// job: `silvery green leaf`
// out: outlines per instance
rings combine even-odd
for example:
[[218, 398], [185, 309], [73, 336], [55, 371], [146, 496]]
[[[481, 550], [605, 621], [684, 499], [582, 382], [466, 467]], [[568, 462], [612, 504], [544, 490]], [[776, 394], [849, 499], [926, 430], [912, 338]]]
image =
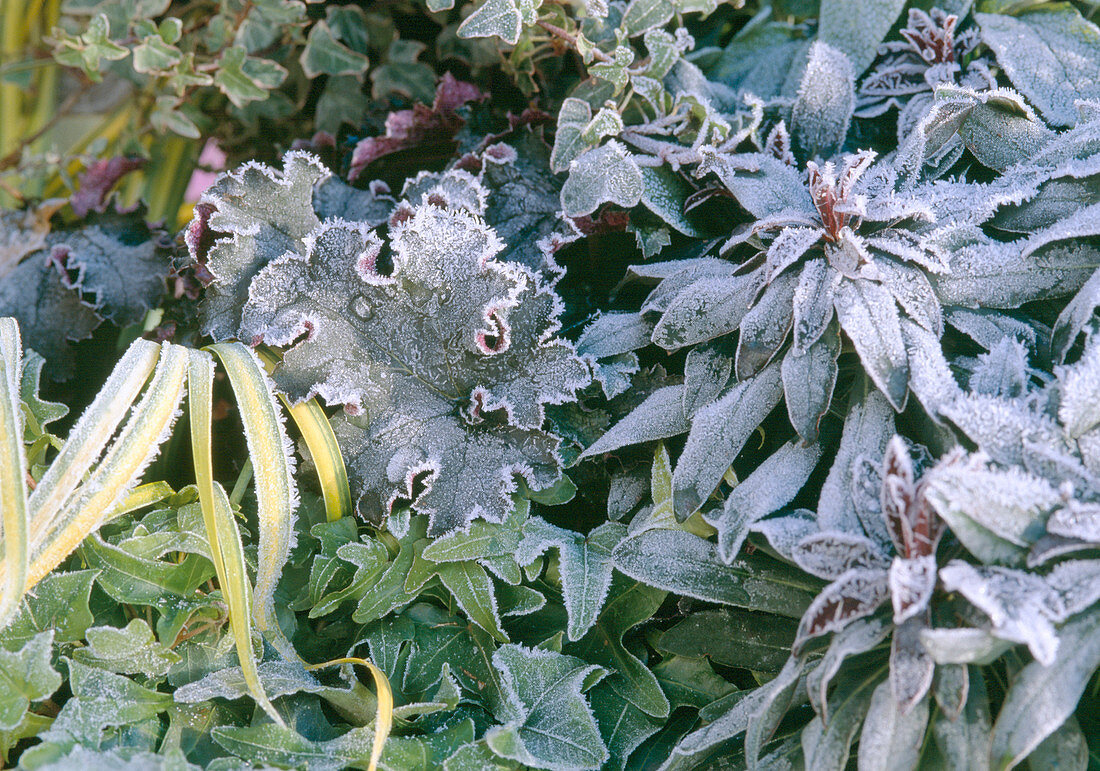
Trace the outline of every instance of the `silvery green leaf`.
[[1026, 644], [1037, 661], [1050, 665], [1055, 661], [1059, 646], [1058, 636], [1050, 618], [1059, 598], [1040, 576], [1023, 571], [993, 566], [976, 567], [957, 559], [940, 569], [940, 578], [946, 590], [959, 592], [972, 604], [988, 616], [992, 625], [991, 633], [1005, 640]]
[[54, 631], [42, 632], [28, 640], [18, 650], [10, 651], [0, 648], [0, 663], [3, 667], [4, 676], [0, 680], [0, 731], [10, 731], [17, 728], [24, 718], [31, 704], [49, 698], [62, 684], [62, 678], [52, 665]]
[[943, 407], [956, 403], [963, 395], [946, 360], [938, 337], [905, 317], [901, 321], [902, 334], [906, 344], [910, 373], [909, 387], [930, 417], [938, 422]]
[[804, 485], [820, 459], [822, 452], [820, 445], [803, 446], [789, 443], [780, 447], [732, 490], [720, 512], [704, 515], [705, 519], [718, 530], [719, 552], [725, 562], [731, 562], [739, 552], [753, 525], [761, 519], [789, 503]]
[[592, 145], [583, 137], [592, 118], [591, 106], [585, 100], [569, 97], [563, 101], [557, 117], [557, 129], [550, 160], [550, 169], [558, 174], [567, 171], [570, 163]]
[[730, 707], [711, 722], [683, 736], [673, 749], [671, 754], [658, 771], [676, 771], [697, 766], [697, 760], [706, 760], [708, 751], [734, 738], [746, 730], [750, 716], [768, 693], [760, 688], [744, 694], [735, 694], [736, 699]]
[[154, 639], [153, 631], [143, 619], [132, 619], [128, 625], [120, 629], [108, 626], [90, 628], [86, 631], [88, 647], [74, 651], [74, 658], [84, 663], [124, 674], [144, 674], [147, 678], [161, 677], [167, 674], [170, 668], [182, 659], [179, 655]]
[[1057, 621], [1063, 621], [1090, 607], [1100, 599], [1100, 560], [1079, 559], [1066, 561], [1055, 565], [1046, 578], [1047, 585], [1054, 591], [1058, 599], [1050, 615]]
[[[178, 703], [189, 704], [204, 702], [217, 698], [233, 700], [247, 696], [250, 691], [239, 666], [213, 672], [198, 680], [179, 687], [174, 694], [174, 698]], [[265, 661], [258, 664], [258, 671], [266, 693], [272, 699], [296, 693], [319, 693], [327, 689], [298, 662], [280, 661]]]
[[630, 577], [655, 587], [705, 601], [768, 612], [787, 617], [798, 617], [811, 600], [820, 584], [794, 568], [758, 554], [744, 556], [727, 565], [719, 557], [716, 546], [705, 539], [681, 530], [652, 529], [630, 536], [618, 544], [613, 553], [616, 568]]
[[889, 599], [890, 594], [886, 571], [878, 567], [870, 568], [856, 567], [845, 572], [823, 589], [810, 605], [802, 617], [792, 651], [798, 653], [809, 640], [830, 633], [839, 631], [853, 621], [870, 615]]
[[[969, 693], [970, 680], [968, 666], [961, 664], [949, 664], [936, 667], [935, 674], [933, 695], [937, 706], [952, 720], [958, 719], [965, 707]], [[922, 629], [921, 644], [924, 639]]]
[[925, 628], [920, 631], [921, 644], [938, 665], [957, 665], [968, 664], [987, 665], [998, 659], [1013, 644], [995, 636], [986, 630], [966, 627], [954, 628]]
[[672, 228], [688, 236], [698, 238], [704, 235], [685, 216], [684, 211], [686, 198], [694, 191], [684, 178], [664, 165], [659, 167], [641, 167], [643, 190], [640, 200], [643, 205]]
[[1071, 715], [1057, 730], [1041, 742], [1028, 757], [1028, 765], [1032, 768], [1068, 769], [1072, 771], [1086, 771], [1090, 761], [1088, 744], [1076, 717]]
[[847, 572], [856, 568], [869, 571], [878, 570], [885, 574], [890, 567], [890, 560], [886, 553], [881, 551], [878, 544], [865, 536], [841, 531], [823, 531], [807, 535], [791, 550], [792, 557], [798, 566], [812, 575], [828, 580], [837, 580]]
[[884, 768], [903, 770], [916, 768], [920, 760], [925, 730], [929, 719], [929, 704], [925, 700], [909, 710], [903, 711], [896, 702], [889, 682], [883, 682], [876, 687], [861, 731], [857, 758], [860, 771]]
[[659, 285], [649, 294], [641, 309], [641, 313], [659, 312], [663, 313], [668, 308], [671, 301], [687, 287], [701, 280], [711, 278], [729, 278], [735, 274], [738, 266], [729, 261], [713, 257], [703, 257], [648, 264], [633, 265], [628, 269], [630, 273], [641, 278], [659, 281]]
[[[852, 61], [843, 49], [828, 44], [828, 34], [823, 34], [810, 48], [806, 65], [791, 113], [791, 132], [794, 139], [809, 157], [829, 158], [839, 150], [845, 140], [855, 106], [855, 73]], [[826, 9], [831, 4], [826, 1], [822, 16], [822, 34], [826, 29]], [[862, 19], [860, 25], [866, 25], [868, 20]]]
[[633, 353], [627, 353], [609, 357], [596, 363], [593, 367], [593, 379], [599, 383], [606, 399], [611, 399], [629, 390], [632, 382], [632, 376], [638, 373], [641, 368], [637, 355]]
[[638, 204], [645, 190], [641, 171], [628, 150], [619, 142], [612, 140], [606, 144], [585, 152], [569, 164], [569, 176], [561, 190], [561, 207], [566, 216], [575, 217], [593, 213], [600, 205], [610, 202], [628, 209]]
[[[965, 464], [943, 465], [925, 476], [925, 498], [953, 529], [962, 517], [986, 529], [998, 538], [1021, 547], [1030, 546], [1042, 533], [1047, 513], [1062, 501], [1058, 493], [1047, 481], [1026, 473], [1016, 466], [1004, 469], [978, 462]], [[956, 534], [969, 549], [967, 538], [956, 530]]]
[[[330, 403], [349, 405], [362, 415], [340, 418], [335, 424], [366, 516], [378, 522], [400, 497], [410, 500], [415, 510], [433, 515], [431, 531], [437, 535], [465, 524], [474, 516], [500, 521], [510, 508], [514, 473], [524, 474], [533, 490], [548, 487], [560, 477], [556, 437], [540, 432], [544, 403], [568, 401], [587, 380], [587, 368], [567, 343], [551, 335], [558, 327], [559, 299], [532, 274], [516, 265], [491, 260], [501, 246], [493, 232], [468, 213], [423, 205], [391, 231], [394, 270], [388, 277], [374, 270], [382, 241], [363, 226], [333, 219], [307, 238], [302, 254], [290, 254], [266, 266], [252, 281], [249, 302], [241, 318], [244, 335], [276, 345], [292, 344], [273, 376], [282, 389], [297, 401], [318, 393]], [[495, 410], [503, 410], [502, 420], [486, 419]], [[394, 345], [393, 328], [405, 332]]]
[[718, 485], [726, 471], [737, 456], [752, 433], [783, 397], [779, 366], [772, 365], [751, 378], [739, 383], [723, 396], [702, 409], [694, 416], [685, 447], [678, 460], [673, 478], [676, 516], [681, 522], [700, 508]]
[[736, 330], [749, 309], [762, 281], [762, 268], [746, 274], [725, 277], [705, 278], [688, 285], [673, 298], [654, 328], [652, 335], [653, 342], [667, 350], [675, 350], [685, 346], [707, 341]]
[[331, 174], [314, 156], [294, 150], [284, 156], [282, 172], [258, 163], [249, 163], [220, 177], [203, 195], [185, 234], [192, 260], [200, 261], [201, 242], [208, 232], [220, 235], [205, 256], [206, 266], [214, 279], [206, 288], [200, 309], [203, 331], [220, 340], [238, 337], [242, 308], [247, 300], [250, 282], [262, 268], [288, 252], [300, 253], [306, 237], [321, 224], [313, 209], [313, 187]]
[[1017, 205], [1002, 207], [990, 222], [993, 226], [1006, 231], [1026, 234], [1045, 228], [1085, 207], [1100, 202], [1100, 193], [1093, 179], [1058, 178], [1049, 180], [1041, 185], [1035, 196]]
[[1086, 468], [1078, 457], [1044, 443], [1033, 443], [1025, 440], [1023, 446], [1023, 466], [1030, 473], [1062, 487], [1068, 486], [1077, 490], [1100, 489], [1100, 480]]
[[989, 710], [989, 702], [984, 678], [978, 669], [971, 671], [966, 701], [961, 714], [953, 717], [947, 712], [938, 712], [933, 721], [932, 731], [936, 742], [949, 767], [973, 769], [977, 771], [988, 771], [990, 764], [988, 741], [992, 721]]
[[1014, 164], [1029, 159], [1055, 135], [1044, 125], [1018, 94], [1009, 90], [995, 90], [989, 92], [969, 93], [977, 101], [959, 129], [959, 134], [967, 148], [982, 164], [1002, 172]]
[[487, 0], [465, 19], [459, 27], [457, 33], [460, 38], [481, 38], [495, 36], [512, 46], [517, 44], [524, 24], [534, 23], [537, 3], [532, 0]]
[[818, 531], [815, 513], [805, 509], [798, 509], [791, 514], [759, 521], [752, 527], [752, 531], [763, 535], [771, 548], [785, 560], [794, 563], [793, 552], [797, 544], [809, 535]]
[[1072, 346], [1082, 332], [1086, 331], [1095, 314], [1097, 307], [1100, 307], [1100, 269], [1086, 281], [1058, 316], [1053, 328], [1051, 345], [1053, 358], [1057, 362], [1063, 362]]
[[834, 691], [828, 711], [831, 716], [827, 724], [819, 714], [803, 729], [801, 740], [807, 768], [825, 771], [843, 771], [848, 765], [852, 742], [860, 728], [868, 711], [873, 693], [881, 681], [877, 673], [849, 678], [844, 678]]
[[490, 728], [486, 735], [489, 746], [497, 756], [548, 769], [598, 769], [608, 760], [609, 756], [584, 693], [605, 676], [606, 671], [575, 658], [550, 651], [508, 644], [500, 647], [492, 655], [493, 664], [499, 673], [511, 708], [507, 714], [497, 715], [506, 724]]
[[1011, 399], [1019, 397], [1026, 393], [1028, 377], [1028, 355], [1026, 347], [1015, 338], [1005, 337], [987, 353], [978, 355], [978, 364], [971, 372], [967, 386], [971, 392], [985, 394], [991, 396]]
[[691, 425], [690, 418], [683, 410], [684, 389], [682, 385], [661, 387], [652, 393], [630, 413], [604, 434], [581, 454], [582, 459], [614, 450], [624, 446], [671, 437], [688, 431]]
[[869, 376], [896, 410], [901, 410], [904, 406], [908, 389], [909, 374], [908, 357], [901, 331], [898, 309], [891, 293], [881, 285], [865, 280], [842, 279], [838, 287], [834, 304], [841, 327], [851, 340]]
[[769, 246], [766, 254], [767, 274], [766, 279], [770, 281], [799, 260], [822, 239], [823, 232], [820, 228], [791, 226], [783, 228]]
[[920, 709], [918, 703], [925, 698], [932, 684], [935, 665], [934, 661], [921, 644], [920, 631], [927, 626], [927, 617], [913, 617], [895, 627], [891, 643], [889, 678], [893, 697], [902, 713], [907, 713], [915, 708]]
[[1055, 374], [1060, 384], [1059, 397], [1058, 416], [1068, 435], [1075, 439], [1085, 434], [1100, 424], [1100, 335], [1094, 335], [1088, 341], [1080, 359], [1072, 365], [1055, 368]]
[[816, 711], [825, 721], [829, 720], [827, 695], [830, 684], [840, 671], [846, 659], [869, 651], [881, 644], [890, 634], [891, 626], [887, 619], [871, 617], [854, 621], [835, 634], [821, 662], [810, 674], [807, 679], [807, 689], [810, 701]]
[[608, 764], [604, 767], [623, 771], [631, 754], [650, 736], [657, 732], [662, 726], [662, 722], [647, 715], [624, 698], [611, 686], [606, 683], [601, 683], [590, 692], [589, 697], [593, 713], [610, 754]]
[[1049, 417], [1028, 407], [1026, 403], [977, 394], [966, 394], [955, 402], [941, 407], [941, 413], [951, 421], [984, 452], [997, 462], [1010, 465], [1023, 465], [1023, 437], [1036, 444], [1044, 444], [1054, 447], [1065, 447], [1060, 428]]
[[714, 172], [726, 187], [746, 210], [758, 219], [783, 214], [806, 218], [805, 224], [813, 226], [816, 210], [810, 198], [802, 177], [797, 170], [776, 158], [765, 154], [751, 154], [729, 155], [703, 152], [703, 160], [695, 173], [699, 178], [710, 172]]
[[783, 358], [781, 365], [781, 374], [784, 390], [785, 401], [790, 422], [804, 442], [809, 443], [816, 441], [820, 421], [830, 407], [839, 371], [837, 360], [842, 348], [838, 325], [833, 324], [801, 353], [793, 345]]
[[799, 684], [804, 682], [805, 661], [791, 655], [777, 676], [761, 687], [765, 692], [750, 714], [746, 731], [745, 744], [746, 759], [750, 770], [759, 768], [760, 755], [765, 744], [771, 737], [790, 707]]
[[851, 60], [851, 67], [855, 76], [861, 75], [876, 58], [878, 47], [894, 24], [905, 5], [903, 0], [860, 0], [857, 4], [843, 0], [823, 0], [821, 5], [818, 38], [844, 52]]
[[908, 317], [939, 338], [943, 333], [943, 324], [942, 313], [939, 302], [932, 287], [923, 270], [911, 265], [888, 259], [878, 259], [874, 262], [882, 277], [882, 282], [894, 297], [898, 304]]
[[1050, 516], [1046, 524], [1048, 532], [1054, 535], [1096, 543], [1100, 543], [1100, 506], [1094, 503], [1080, 503], [1071, 499], [1066, 505], [1055, 510]]
[[684, 414], [693, 414], [714, 400], [721, 392], [729, 381], [734, 361], [715, 346], [699, 345], [690, 349], [686, 357], [684, 369]]
[[522, 565], [529, 564], [552, 547], [558, 550], [561, 580], [565, 606], [569, 620], [567, 635], [569, 640], [580, 640], [593, 625], [603, 606], [612, 578], [612, 550], [626, 534], [626, 526], [618, 523], [605, 523], [585, 536], [550, 524], [540, 517], [533, 517], [524, 524], [524, 537], [515, 550], [516, 559]]
[[858, 534], [863, 532], [851, 495], [854, 466], [860, 456], [875, 458], [881, 457], [889, 440], [895, 433], [893, 410], [879, 391], [871, 390], [859, 401], [854, 401], [847, 414], [839, 448], [821, 491], [817, 512], [820, 528]]
[[648, 472], [641, 466], [617, 471], [611, 475], [608, 497], [608, 518], [613, 521], [620, 521], [625, 517], [647, 498], [650, 486]]
[[1018, 16], [980, 13], [974, 16], [981, 28], [983, 42], [993, 50], [1001, 67], [1012, 83], [1024, 93], [1050, 123], [1060, 126], [1072, 126], [1078, 118], [1074, 100], [1100, 98], [1100, 30], [1070, 6], [1029, 11]]
[[644, 320], [640, 314], [629, 312], [609, 312], [597, 315], [585, 328], [578, 339], [576, 346], [578, 354], [600, 359], [634, 351], [649, 345], [652, 332], [652, 325]]
[[981, 309], [951, 308], [946, 310], [948, 324], [966, 335], [987, 350], [991, 350], [1003, 337], [1012, 337], [1023, 342], [1029, 349], [1034, 349], [1037, 339], [1035, 328], [1028, 323], [991, 309]]
[[1100, 609], [1093, 609], [1066, 624], [1060, 631], [1059, 655], [1046, 665], [1037, 660], [1024, 667], [1012, 683], [993, 728], [991, 756], [995, 766], [999, 768], [1011, 767], [1022, 761], [1045, 739], [1052, 734], [1072, 715], [1089, 680], [1100, 665]]
[[753, 306], [741, 320], [735, 362], [737, 378], [743, 380], [753, 376], [770, 363], [786, 339], [792, 323], [792, 303], [799, 276], [796, 272], [790, 271], [777, 276], [762, 292]]
[[1087, 243], [1069, 241], [1042, 248], [1026, 257], [1020, 255], [1023, 244], [1009, 244], [990, 242], [961, 249], [953, 255], [950, 274], [930, 276], [942, 304], [970, 307], [1013, 308], [1034, 300], [1073, 293], [1083, 285], [1100, 264], [1100, 251]]

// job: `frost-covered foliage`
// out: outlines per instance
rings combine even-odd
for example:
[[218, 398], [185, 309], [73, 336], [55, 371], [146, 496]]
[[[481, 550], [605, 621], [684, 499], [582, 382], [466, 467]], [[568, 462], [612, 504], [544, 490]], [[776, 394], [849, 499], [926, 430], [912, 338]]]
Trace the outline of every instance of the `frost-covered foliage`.
[[[509, 511], [517, 473], [534, 490], [546, 489], [560, 478], [557, 438], [542, 431], [545, 404], [567, 401], [588, 382], [588, 371], [568, 343], [556, 337], [561, 302], [539, 276], [517, 264], [495, 260], [504, 244], [481, 219], [488, 193], [472, 175], [461, 170], [411, 180], [390, 219], [386, 241], [373, 231], [374, 192], [349, 201], [338, 215], [327, 210], [334, 197], [314, 198], [315, 185], [329, 176], [316, 160], [300, 153], [287, 154], [282, 173], [255, 164], [229, 174], [205, 196], [188, 236], [196, 260], [208, 229], [219, 236], [205, 255], [205, 267], [214, 278], [203, 311], [209, 331], [217, 338], [233, 337], [287, 349], [273, 374], [278, 387], [296, 402], [318, 395], [331, 405], [344, 405], [346, 414], [334, 427], [358, 493], [360, 514], [380, 525], [399, 499], [431, 517], [430, 534], [437, 535], [465, 527], [476, 517], [500, 522]], [[388, 269], [378, 263], [384, 245], [392, 256]]]

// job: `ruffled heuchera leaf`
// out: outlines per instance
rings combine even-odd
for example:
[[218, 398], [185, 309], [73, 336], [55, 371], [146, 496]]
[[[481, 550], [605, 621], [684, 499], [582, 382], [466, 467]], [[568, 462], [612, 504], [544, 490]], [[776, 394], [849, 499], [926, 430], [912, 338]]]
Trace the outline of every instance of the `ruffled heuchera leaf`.
[[521, 473], [534, 490], [546, 489], [560, 477], [556, 437], [540, 432], [545, 404], [566, 402], [588, 380], [587, 368], [569, 344], [552, 336], [558, 326], [559, 300], [532, 272], [492, 258], [502, 247], [494, 232], [469, 213], [424, 203], [391, 229], [393, 272], [385, 276], [375, 267], [383, 242], [364, 225], [330, 219], [305, 239], [302, 253], [290, 253], [262, 269], [250, 285], [250, 298], [242, 314], [241, 337], [290, 347], [273, 375], [279, 387], [297, 401], [318, 394], [331, 404], [347, 404], [350, 413], [333, 424], [349, 465], [349, 475], [360, 491], [360, 512], [378, 523], [399, 498], [410, 501], [414, 510], [431, 516], [430, 534], [437, 535], [463, 527], [475, 516], [500, 522], [512, 507], [513, 473]]

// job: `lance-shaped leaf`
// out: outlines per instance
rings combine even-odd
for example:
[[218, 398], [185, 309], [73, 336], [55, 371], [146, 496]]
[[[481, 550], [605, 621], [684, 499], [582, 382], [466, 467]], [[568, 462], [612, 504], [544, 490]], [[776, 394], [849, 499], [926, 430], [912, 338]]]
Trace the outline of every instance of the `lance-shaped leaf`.
[[869, 67], [876, 57], [879, 45], [893, 26], [905, 4], [902, 0], [861, 0], [855, 3], [838, 0], [825, 0], [821, 5], [819, 39], [847, 54], [852, 59], [854, 75], [859, 76]]
[[810, 639], [842, 629], [853, 621], [871, 614], [889, 598], [890, 592], [886, 572], [880, 569], [856, 567], [845, 572], [818, 595], [804, 614], [792, 650], [798, 653]]
[[881, 285], [869, 281], [842, 279], [837, 289], [835, 306], [841, 327], [851, 340], [868, 374], [897, 411], [904, 407], [909, 378], [908, 357], [901, 331], [898, 307], [891, 293]]
[[424, 204], [391, 231], [393, 274], [381, 275], [375, 265], [382, 243], [363, 226], [332, 219], [307, 238], [305, 254], [292, 254], [263, 269], [253, 282], [241, 325], [245, 333], [278, 345], [293, 344], [274, 373], [275, 381], [295, 400], [319, 394], [329, 402], [349, 405], [350, 414], [333, 425], [349, 465], [349, 475], [360, 492], [359, 508], [371, 521], [380, 522], [399, 498], [411, 501], [414, 511], [430, 514], [432, 535], [463, 527], [475, 516], [499, 522], [509, 510], [517, 472], [537, 491], [551, 486], [561, 475], [556, 437], [540, 432], [545, 404], [566, 402], [588, 379], [587, 368], [568, 343], [552, 336], [558, 327], [559, 301], [534, 275], [516, 265], [492, 260], [502, 246], [493, 232], [468, 213]]
[[756, 522], [790, 502], [806, 482], [821, 456], [820, 445], [804, 447], [789, 443], [782, 446], [731, 491], [721, 512], [711, 516], [705, 516], [708, 522], [718, 529], [719, 553], [727, 563], [732, 561], [740, 550], [751, 528]]
[[[838, 361], [842, 346], [838, 325], [833, 323], [803, 352], [793, 345], [781, 361], [781, 374], [788, 416], [792, 425], [807, 445], [816, 442], [820, 422], [830, 407], [839, 372]], [[832, 313], [831, 300], [828, 311]]]
[[827, 698], [829, 687], [833, 680], [840, 671], [844, 661], [850, 657], [865, 653], [880, 645], [889, 635], [892, 630], [891, 625], [886, 619], [873, 617], [856, 620], [834, 635], [826, 652], [820, 663], [809, 675], [806, 682], [809, 699], [815, 710], [827, 723], [830, 719]]
[[792, 134], [808, 156], [828, 158], [834, 154], [844, 142], [855, 106], [855, 86], [852, 62], [844, 51], [819, 40], [811, 46], [798, 94], [791, 113]]
[[506, 644], [493, 653], [493, 665], [500, 673], [507, 702], [499, 717], [506, 724], [489, 729], [486, 736], [489, 746], [498, 756], [541, 768], [558, 769], [599, 769], [609, 756], [584, 693], [604, 677], [607, 671], [575, 658], [550, 651]]
[[921, 750], [925, 731], [929, 718], [929, 706], [926, 702], [910, 710], [902, 710], [894, 699], [889, 682], [882, 682], [874, 691], [868, 711], [864, 721], [859, 743], [858, 760], [860, 768], [874, 768], [909, 769], [916, 768], [921, 758]]
[[1064, 626], [1060, 633], [1063, 643], [1059, 656], [1048, 665], [1036, 660], [1023, 668], [1013, 682], [993, 728], [991, 758], [997, 768], [1010, 768], [1024, 759], [1048, 736], [1058, 729], [1074, 711], [1080, 698], [1092, 675], [1100, 665], [1100, 610], [1094, 609]]

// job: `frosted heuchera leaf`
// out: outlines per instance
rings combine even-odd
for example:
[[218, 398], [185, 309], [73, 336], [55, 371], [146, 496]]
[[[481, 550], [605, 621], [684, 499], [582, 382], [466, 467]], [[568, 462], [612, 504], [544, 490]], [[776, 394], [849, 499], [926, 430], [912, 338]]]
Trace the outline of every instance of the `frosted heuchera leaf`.
[[561, 302], [534, 274], [518, 265], [494, 260], [502, 245], [492, 230], [465, 210], [450, 210], [424, 202], [390, 228], [393, 272], [386, 276], [376, 268], [383, 241], [364, 225], [331, 219], [303, 239], [303, 252], [290, 252], [261, 270], [251, 283], [248, 301], [242, 313], [241, 337], [278, 346], [290, 346], [273, 376], [278, 386], [296, 401], [318, 394], [330, 404], [346, 404], [346, 415], [334, 421], [334, 429], [349, 462], [349, 472], [360, 493], [359, 511], [372, 522], [381, 522], [398, 500], [408, 500], [415, 511], [430, 515], [429, 534], [438, 535], [464, 527], [476, 516], [499, 522], [511, 508], [518, 472], [534, 490], [544, 489], [559, 479], [558, 438], [541, 431], [545, 404], [566, 402], [588, 382], [588, 370], [569, 343], [556, 337]]

